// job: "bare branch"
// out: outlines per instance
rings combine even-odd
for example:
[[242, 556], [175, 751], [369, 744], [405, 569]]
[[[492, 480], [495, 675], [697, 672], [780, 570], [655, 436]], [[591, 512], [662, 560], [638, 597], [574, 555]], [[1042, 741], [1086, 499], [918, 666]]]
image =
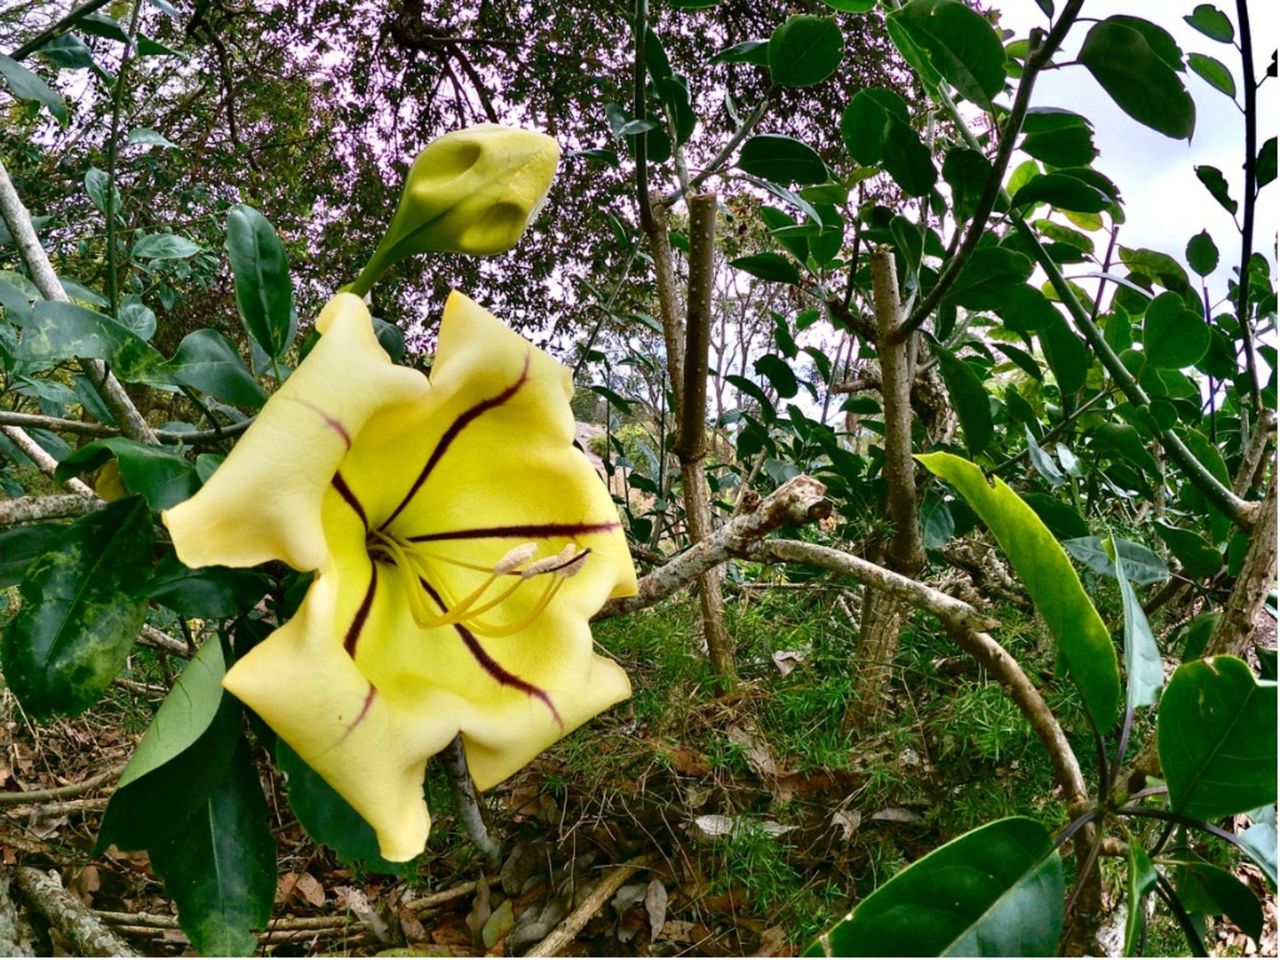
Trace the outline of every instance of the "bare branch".
[[47, 520], [81, 516], [102, 506], [104, 501], [93, 495], [66, 494], [32, 497], [22, 497], [4, 500], [0, 500], [0, 528]]

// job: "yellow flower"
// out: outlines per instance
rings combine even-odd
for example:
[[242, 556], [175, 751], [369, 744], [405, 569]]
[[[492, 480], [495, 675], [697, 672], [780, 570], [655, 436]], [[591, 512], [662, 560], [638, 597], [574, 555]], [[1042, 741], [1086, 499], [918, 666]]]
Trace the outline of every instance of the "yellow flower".
[[430, 824], [422, 789], [426, 761], [461, 732], [471, 772], [481, 790], [502, 781], [553, 742], [631, 692], [620, 666], [594, 653], [588, 619], [609, 598], [634, 593], [635, 575], [612, 499], [586, 458], [575, 448], [569, 372], [456, 291], [446, 304], [431, 378], [392, 363], [378, 344], [365, 305], [353, 294], [337, 294], [317, 319], [320, 340], [197, 495], [163, 514], [179, 556], [188, 566], [249, 566], [276, 559], [317, 575], [298, 613], [230, 669], [223, 685], [253, 709], [373, 826], [386, 859], [407, 860], [423, 850]]
[[558, 163], [560, 149], [554, 140], [544, 134], [492, 124], [484, 124], [449, 133], [431, 142], [412, 163], [397, 210], [378, 249], [350, 289], [363, 296], [389, 267], [406, 256], [430, 251], [486, 255], [500, 253], [515, 245], [544, 201]]

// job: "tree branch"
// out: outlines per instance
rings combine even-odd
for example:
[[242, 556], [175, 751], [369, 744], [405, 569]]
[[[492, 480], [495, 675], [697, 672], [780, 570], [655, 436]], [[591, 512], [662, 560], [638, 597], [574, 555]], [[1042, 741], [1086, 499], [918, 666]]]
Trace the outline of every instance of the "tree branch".
[[[56, 473], [58, 462], [25, 431], [18, 426], [0, 426], [0, 432], [9, 438], [43, 472], [51, 477]], [[94, 491], [86, 484], [77, 478], [72, 477], [63, 482], [64, 488], [81, 497], [96, 498]]]
[[0, 529], [39, 521], [79, 516], [89, 513], [103, 505], [104, 501], [94, 495], [71, 494], [30, 497], [22, 497], [0, 500]]

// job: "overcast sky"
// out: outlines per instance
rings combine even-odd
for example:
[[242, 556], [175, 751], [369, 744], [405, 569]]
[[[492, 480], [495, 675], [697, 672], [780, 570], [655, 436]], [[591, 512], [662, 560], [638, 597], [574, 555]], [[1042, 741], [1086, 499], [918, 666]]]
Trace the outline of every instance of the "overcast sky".
[[[1038, 80], [1031, 105], [1068, 108], [1085, 115], [1095, 123], [1095, 144], [1101, 153], [1093, 165], [1116, 182], [1122, 192], [1127, 220], [1120, 233], [1120, 244], [1131, 247], [1148, 247], [1176, 256], [1185, 266], [1185, 242], [1202, 229], [1208, 229], [1220, 249], [1220, 267], [1210, 279], [1210, 292], [1215, 301], [1226, 294], [1228, 279], [1240, 259], [1239, 237], [1230, 215], [1215, 201], [1194, 174], [1194, 166], [1205, 163], [1221, 169], [1237, 202], [1243, 198], [1244, 119], [1230, 100], [1188, 69], [1182, 76], [1196, 104], [1196, 128], [1191, 142], [1173, 140], [1132, 120], [1116, 106], [1083, 66], [1073, 66], [1043, 73]], [[1083, 13], [1095, 19], [1118, 13], [1142, 15], [1170, 31], [1184, 52], [1210, 55], [1231, 69], [1243, 104], [1240, 52], [1232, 45], [1213, 41], [1186, 24], [1182, 18], [1193, 10], [1198, 0], [1126, 0], [1087, 0]], [[1272, 0], [1251, 0], [1249, 8], [1257, 76], [1262, 77], [1277, 39], [1280, 5]], [[1260, 192], [1253, 247], [1275, 265], [1276, 212], [1280, 209], [1280, 181]], [[1024, 38], [1033, 27], [1048, 25], [1035, 0], [996, 0], [1002, 25]], [[1279, 82], [1269, 79], [1259, 90], [1258, 144], [1275, 135]], [[1057, 59], [1062, 62], [1073, 59], [1091, 24], [1075, 25]], [[1236, 24], [1235, 3], [1218, 0], [1216, 5]]]

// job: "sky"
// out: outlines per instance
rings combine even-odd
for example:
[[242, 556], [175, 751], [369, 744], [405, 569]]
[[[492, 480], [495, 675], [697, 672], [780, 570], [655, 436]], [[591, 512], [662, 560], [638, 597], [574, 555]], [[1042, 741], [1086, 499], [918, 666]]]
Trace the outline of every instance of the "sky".
[[[1122, 112], [1082, 65], [1042, 72], [1034, 92], [1032, 107], [1065, 107], [1087, 116], [1095, 123], [1095, 144], [1101, 153], [1093, 165], [1121, 188], [1127, 220], [1119, 235], [1122, 246], [1147, 247], [1173, 255], [1185, 265], [1186, 240], [1206, 228], [1220, 249], [1220, 264], [1209, 280], [1212, 300], [1226, 296], [1228, 279], [1239, 265], [1240, 243], [1231, 215], [1216, 202], [1194, 174], [1196, 164], [1214, 165], [1224, 173], [1238, 202], [1243, 196], [1244, 117], [1231, 101], [1188, 69], [1182, 77], [1196, 104], [1196, 128], [1190, 143], [1169, 138], [1134, 121]], [[1099, 19], [1119, 12], [1143, 16], [1168, 30], [1184, 51], [1209, 55], [1231, 68], [1242, 103], [1241, 58], [1236, 47], [1209, 39], [1181, 19], [1191, 13], [1199, 0], [1087, 0], [1082, 14]], [[1271, 0], [1250, 0], [1249, 8], [1257, 76], [1262, 77], [1280, 33], [1280, 5]], [[1260, 192], [1256, 218], [1254, 247], [1274, 265], [1280, 186], [1279, 181]], [[1024, 38], [1032, 27], [1048, 25], [1035, 0], [996, 0], [1002, 25]], [[1269, 79], [1259, 90], [1258, 146], [1276, 134], [1280, 82]], [[1056, 61], [1073, 60], [1090, 24], [1075, 25]], [[1235, 3], [1218, 0], [1214, 3], [1236, 24]]]

